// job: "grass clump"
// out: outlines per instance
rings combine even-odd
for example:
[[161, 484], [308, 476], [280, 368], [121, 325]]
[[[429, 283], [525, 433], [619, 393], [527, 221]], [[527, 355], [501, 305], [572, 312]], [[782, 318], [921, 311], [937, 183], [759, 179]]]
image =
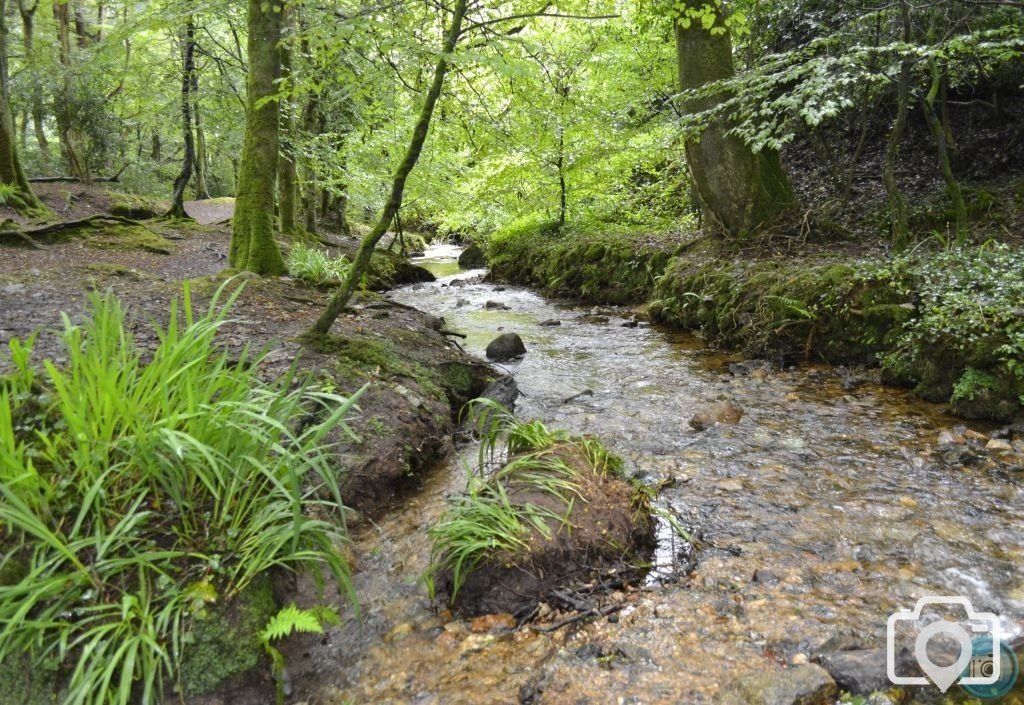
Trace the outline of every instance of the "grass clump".
[[454, 499], [440, 522], [429, 530], [432, 541], [432, 562], [427, 574], [427, 584], [433, 597], [435, 590], [435, 579], [443, 574], [451, 576], [449, 599], [454, 602], [467, 577], [485, 560], [496, 558], [511, 563], [530, 551], [535, 535], [548, 542], [561, 527], [571, 529], [571, 515], [577, 502], [586, 502], [585, 489], [586, 482], [579, 461], [583, 459], [593, 475], [621, 477], [623, 463], [594, 438], [571, 438], [566, 431], [548, 429], [540, 421], [520, 422], [505, 407], [488, 399], [476, 399], [468, 406], [481, 441], [478, 467], [471, 474], [466, 492]]
[[167, 327], [157, 327], [158, 346], [145, 354], [128, 328], [120, 302], [110, 294], [93, 296], [87, 322], [76, 326], [65, 316], [62, 337], [68, 363], [60, 367], [50, 360], [35, 365], [32, 339], [9, 343], [14, 374], [0, 380], [0, 527], [0, 664], [10, 664], [26, 655], [35, 669], [59, 664], [64, 675], [65, 705], [154, 703], [165, 680], [180, 684], [181, 666], [190, 653], [193, 627], [207, 615], [208, 608], [228, 605], [272, 569], [325, 568], [351, 596], [349, 570], [337, 547], [344, 539], [340, 498], [324, 437], [351, 412], [358, 393], [348, 398], [292, 387], [291, 375], [267, 384], [257, 374], [261, 356], [243, 352], [237, 361], [215, 348], [213, 341], [240, 289], [222, 303], [223, 286], [206, 312], [195, 316], [187, 284], [181, 303], [173, 302]]
[[330, 258], [323, 250], [308, 246], [300, 242], [293, 246], [287, 260], [287, 267], [291, 276], [312, 284], [335, 284], [345, 280], [353, 264], [344, 256]]

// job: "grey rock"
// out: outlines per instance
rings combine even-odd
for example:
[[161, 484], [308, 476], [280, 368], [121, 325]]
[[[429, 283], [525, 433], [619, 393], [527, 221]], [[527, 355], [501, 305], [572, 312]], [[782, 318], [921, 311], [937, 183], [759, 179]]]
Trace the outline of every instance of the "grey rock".
[[541, 326], [548, 327], [562, 326], [562, 322], [557, 319], [550, 319], [542, 321], [537, 325]]
[[889, 689], [890, 685], [887, 675], [886, 651], [882, 649], [842, 651], [822, 654], [818, 657], [821, 666], [825, 668], [841, 689], [856, 695], [863, 695], [876, 691]]
[[489, 343], [486, 348], [486, 355], [488, 359], [502, 361], [514, 359], [523, 356], [527, 351], [525, 346], [519, 335], [515, 333], [510, 332], [503, 333]]
[[719, 705], [830, 705], [836, 700], [837, 686], [825, 669], [815, 664], [804, 664], [787, 670], [774, 672], [762, 671], [751, 673], [741, 677], [724, 688], [719, 694], [715, 701]]
[[510, 375], [504, 375], [488, 385], [480, 395], [481, 397], [493, 400], [501, 404], [510, 410], [514, 410], [515, 401], [521, 394], [514, 377]]
[[484, 308], [488, 310], [510, 310], [510, 307], [503, 303], [491, 300], [487, 300], [484, 305]]

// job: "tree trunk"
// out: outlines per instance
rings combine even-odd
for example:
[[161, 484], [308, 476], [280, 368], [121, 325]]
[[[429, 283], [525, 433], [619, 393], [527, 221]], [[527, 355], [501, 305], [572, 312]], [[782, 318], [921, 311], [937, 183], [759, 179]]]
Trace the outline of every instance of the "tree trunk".
[[[290, 141], [295, 138], [295, 121], [292, 108], [293, 98], [291, 94], [294, 87], [292, 72], [292, 51], [287, 39], [280, 48], [280, 57], [282, 80], [285, 85], [287, 96], [282, 106], [281, 122], [285, 137], [279, 153], [278, 194], [278, 210], [280, 230], [285, 235], [293, 235], [297, 228], [296, 211], [297, 195], [297, 172]], [[284, 16], [282, 22], [294, 30], [294, 12], [286, 8], [283, 12]]]
[[72, 68], [71, 17], [71, 0], [65, 0], [65, 2], [53, 2], [53, 9], [59, 45], [59, 57], [63, 75], [62, 89], [58, 97], [55, 113], [58, 129], [61, 152], [67, 162], [69, 173], [84, 183], [90, 183], [90, 174], [77, 146], [71, 113], [73, 107], [71, 99], [72, 89], [72, 81], [71, 72]]
[[[899, 251], [905, 249], [909, 242], [909, 229], [906, 205], [896, 179], [896, 171], [899, 149], [907, 120], [911, 73], [911, 61], [905, 58], [901, 63], [897, 92], [897, 114], [892, 126], [885, 150], [882, 176], [889, 203], [891, 222], [891, 237], [894, 248]], [[903, 23], [904, 42], [910, 42], [912, 29], [909, 7], [905, 0], [901, 0], [900, 4]]]
[[233, 267], [267, 275], [278, 275], [286, 273], [286, 267], [274, 237], [274, 192], [276, 183], [279, 140], [278, 105], [271, 97], [276, 94], [276, 82], [280, 73], [278, 45], [281, 31], [281, 5], [265, 4], [262, 0], [248, 0], [248, 64], [246, 122], [230, 248], [230, 262]]
[[450, 59], [461, 33], [462, 23], [466, 13], [468, 0], [456, 0], [451, 23], [446, 34], [442, 50], [434, 71], [433, 79], [414, 129], [408, 148], [394, 175], [390, 196], [377, 222], [371, 231], [361, 242], [348, 276], [332, 296], [325, 310], [310, 329], [313, 334], [326, 335], [334, 322], [344, 309], [367, 268], [374, 250], [401, 207], [405, 184], [419, 157], [426, 139], [434, 109], [442, 90]]
[[[696, 198], [705, 218], [718, 225], [727, 236], [735, 236], [752, 231], [791, 207], [794, 200], [777, 152], [765, 149], [755, 153], [739, 138], [728, 134], [729, 124], [719, 120], [705, 129], [699, 140], [688, 140], [685, 147]], [[675, 31], [680, 88], [685, 91], [698, 89], [708, 83], [729, 78], [734, 74], [731, 38], [728, 30], [715, 34], [705, 29], [700, 21], [693, 21], [688, 29], [677, 21]], [[722, 99], [714, 97], [689, 101], [685, 108], [690, 114], [712, 109]], [[716, 29], [723, 29], [724, 15], [716, 16]]]
[[[317, 229], [317, 189], [315, 181], [315, 175], [311, 167], [307, 164], [303, 169], [303, 174], [301, 194], [304, 223], [304, 228], [307, 233], [315, 234]], [[308, 98], [303, 110], [302, 127], [304, 134], [308, 137], [319, 133], [318, 127], [319, 121], [319, 100], [314, 94]]]
[[165, 216], [176, 218], [189, 218], [184, 208], [184, 193], [192, 177], [195, 154], [192, 121], [192, 107], [193, 101], [192, 88], [194, 83], [195, 29], [193, 12], [188, 12], [182, 38], [181, 52], [182, 56], [181, 109], [184, 149], [181, 171], [175, 180], [171, 205]]
[[947, 127], [939, 117], [935, 105], [944, 74], [940, 69], [935, 59], [929, 59], [928, 64], [932, 79], [930, 90], [921, 100], [923, 111], [936, 145], [937, 155], [941, 173], [946, 184], [953, 208], [955, 235], [957, 244], [963, 244], [966, 239], [966, 209], [961, 188], [954, 174], [949, 154]]
[[192, 94], [192, 106], [195, 129], [195, 141], [196, 151], [194, 164], [195, 176], [195, 190], [197, 199], [210, 199], [210, 195], [208, 187], [208, 168], [209, 160], [199, 101], [198, 80], [198, 70], [194, 67], [193, 71]]
[[[50, 158], [49, 143], [45, 133], [43, 109], [42, 92], [38, 80], [33, 79], [30, 100], [32, 121], [34, 134], [40, 151], [46, 160]], [[25, 0], [18, 0], [18, 7], [22, 22], [22, 38], [27, 62], [35, 69], [34, 36], [34, 19], [35, 13], [39, 6], [38, 0], [30, 6], [26, 4]]]
[[45, 209], [32, 191], [21, 166], [15, 140], [15, 131], [9, 99], [8, 74], [8, 31], [6, 23], [7, 0], [0, 0], [0, 183], [14, 187], [15, 191], [8, 198], [8, 204], [24, 214], [35, 215], [42, 213]]

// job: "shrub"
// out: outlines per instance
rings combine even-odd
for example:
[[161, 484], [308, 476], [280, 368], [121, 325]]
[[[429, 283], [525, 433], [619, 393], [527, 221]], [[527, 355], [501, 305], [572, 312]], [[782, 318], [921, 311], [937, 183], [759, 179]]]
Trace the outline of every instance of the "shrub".
[[345, 539], [341, 521], [341, 500], [323, 438], [351, 412], [358, 393], [348, 398], [293, 386], [292, 374], [271, 384], [259, 379], [260, 356], [244, 351], [236, 362], [213, 345], [240, 288], [221, 305], [223, 285], [206, 312], [195, 317], [187, 284], [181, 303], [172, 303], [168, 326], [155, 328], [159, 343], [151, 354], [143, 353], [127, 326], [120, 302], [110, 294], [93, 296], [87, 322], [74, 326], [65, 314], [62, 338], [68, 363], [62, 367], [44, 359], [41, 370], [33, 365], [33, 339], [9, 343], [14, 373], [0, 382], [0, 663], [9, 663], [27, 653], [35, 668], [56, 662], [66, 668], [66, 704], [154, 702], [164, 679], [178, 679], [180, 666], [190, 647], [189, 629], [211, 603], [226, 604], [272, 569], [326, 568], [351, 596], [348, 568], [336, 545]]

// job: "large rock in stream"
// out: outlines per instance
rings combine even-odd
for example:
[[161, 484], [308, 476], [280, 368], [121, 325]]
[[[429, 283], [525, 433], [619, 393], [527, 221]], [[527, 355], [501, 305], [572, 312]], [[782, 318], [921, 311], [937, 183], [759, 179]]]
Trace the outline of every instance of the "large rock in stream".
[[724, 688], [715, 700], [716, 705], [830, 705], [835, 702], [837, 694], [837, 686], [826, 670], [816, 664], [805, 664], [782, 671], [759, 671], [742, 676]]
[[[648, 495], [621, 475], [621, 461], [593, 439], [563, 440], [513, 455], [507, 464], [461, 497], [431, 532], [435, 537], [435, 586], [437, 597], [448, 602], [459, 614], [522, 613], [559, 590], [591, 581], [612, 570], [621, 578], [643, 573], [638, 567], [648, 561], [654, 544], [655, 524], [651, 515]], [[494, 536], [494, 548], [477, 550]], [[471, 526], [466, 533], [453, 534], [453, 528]]]
[[527, 351], [525, 345], [519, 335], [510, 331], [509, 333], [503, 333], [490, 342], [487, 346], [485, 352], [488, 359], [499, 361], [505, 361], [514, 359], [525, 355]]
[[481, 247], [475, 243], [468, 246], [460, 255], [458, 259], [458, 265], [464, 269], [471, 269], [485, 267], [486, 265], [485, 255]]

